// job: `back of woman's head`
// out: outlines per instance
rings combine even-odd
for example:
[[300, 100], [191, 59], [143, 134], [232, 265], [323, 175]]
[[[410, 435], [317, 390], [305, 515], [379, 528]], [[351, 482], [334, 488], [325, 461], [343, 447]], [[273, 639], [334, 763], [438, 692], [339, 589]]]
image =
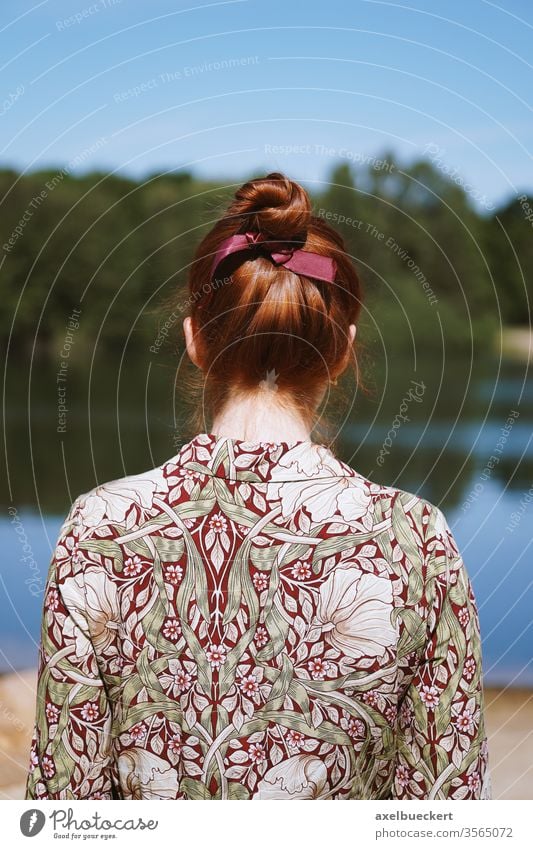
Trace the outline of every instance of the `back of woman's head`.
[[[265, 177], [248, 181], [238, 189], [228, 209], [199, 244], [189, 274], [191, 317], [204, 376], [204, 403], [211, 416], [223, 407], [231, 393], [250, 393], [266, 385], [276, 389], [280, 401], [296, 406], [305, 419], [311, 418], [329, 381], [334, 381], [350, 362], [356, 363], [348, 328], [356, 323], [361, 307], [361, 285], [356, 271], [345, 249], [342, 237], [322, 219], [313, 215], [308, 194], [301, 186], [280, 173], [271, 173]], [[212, 273], [213, 259], [222, 242], [231, 235], [260, 232], [261, 237], [333, 259], [336, 269], [333, 281], [323, 281], [299, 274], [273, 262], [268, 254], [251, 251], [228, 256]]]

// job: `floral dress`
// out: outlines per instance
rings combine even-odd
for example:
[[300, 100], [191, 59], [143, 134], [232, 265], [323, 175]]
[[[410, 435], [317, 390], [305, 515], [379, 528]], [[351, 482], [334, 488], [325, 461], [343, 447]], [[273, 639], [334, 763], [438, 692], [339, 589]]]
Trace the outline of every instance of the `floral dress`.
[[415, 494], [371, 482], [338, 459], [328, 447], [310, 442], [256, 443], [199, 433], [159, 468], [96, 487], [76, 499], [60, 531], [47, 582], [42, 625], [36, 713], [26, 799], [490, 799], [478, 614], [470, 580], [445, 517], [438, 508]]

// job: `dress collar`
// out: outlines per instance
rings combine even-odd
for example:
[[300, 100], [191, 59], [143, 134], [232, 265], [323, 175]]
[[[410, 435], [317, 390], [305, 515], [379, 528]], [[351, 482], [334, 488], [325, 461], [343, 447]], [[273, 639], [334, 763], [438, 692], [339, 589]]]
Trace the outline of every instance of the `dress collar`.
[[197, 472], [235, 481], [285, 481], [360, 476], [353, 469], [338, 459], [330, 448], [324, 445], [307, 440], [288, 442], [247, 441], [208, 433], [202, 433], [197, 435], [184, 445], [170, 462], [189, 472]]

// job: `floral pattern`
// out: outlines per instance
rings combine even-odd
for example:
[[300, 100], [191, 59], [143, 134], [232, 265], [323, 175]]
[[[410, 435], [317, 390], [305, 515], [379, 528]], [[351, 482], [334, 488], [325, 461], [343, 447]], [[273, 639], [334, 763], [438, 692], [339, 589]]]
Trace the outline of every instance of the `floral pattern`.
[[329, 448], [306, 441], [291, 443], [254, 443], [199, 433], [159, 468], [100, 486], [76, 499], [62, 526], [49, 570], [42, 623], [36, 715], [26, 793], [27, 799], [483, 799], [491, 796], [484, 712], [478, 611], [469, 577], [445, 517], [437, 507], [415, 494], [371, 482], [337, 458]]

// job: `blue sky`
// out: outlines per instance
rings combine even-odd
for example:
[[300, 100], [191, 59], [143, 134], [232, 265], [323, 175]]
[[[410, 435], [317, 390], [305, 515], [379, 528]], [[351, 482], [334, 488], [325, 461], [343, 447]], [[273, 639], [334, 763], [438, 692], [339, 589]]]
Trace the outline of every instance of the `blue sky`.
[[73, 173], [98, 168], [141, 177], [156, 170], [191, 170], [200, 175], [237, 179], [262, 170], [280, 169], [309, 185], [326, 180], [335, 161], [356, 162], [391, 149], [406, 163], [421, 156], [432, 157], [494, 205], [521, 191], [533, 191], [533, 137], [531, 44], [533, 36], [533, 5], [527, 0], [471, 0], [384, 2], [380, 0], [330, 0], [323, 2], [236, 0], [229, 2], [88, 0], [19, 0], [5, 11], [0, 29], [3, 83], [0, 110], [0, 166], [30, 171], [42, 167], [68, 167]]

